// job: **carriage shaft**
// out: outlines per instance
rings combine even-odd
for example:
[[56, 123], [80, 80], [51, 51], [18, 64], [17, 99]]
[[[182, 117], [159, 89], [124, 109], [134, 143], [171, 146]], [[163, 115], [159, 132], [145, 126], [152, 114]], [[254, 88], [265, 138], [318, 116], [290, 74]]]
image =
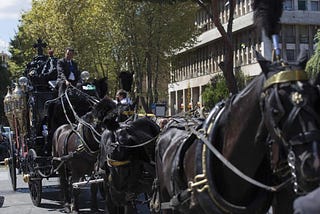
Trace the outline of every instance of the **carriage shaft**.
[[82, 186], [85, 186], [89, 184], [92, 184], [104, 182], [104, 179], [102, 178], [98, 179], [97, 179], [86, 181], [80, 182], [76, 182], [72, 184], [73, 188], [78, 188]]

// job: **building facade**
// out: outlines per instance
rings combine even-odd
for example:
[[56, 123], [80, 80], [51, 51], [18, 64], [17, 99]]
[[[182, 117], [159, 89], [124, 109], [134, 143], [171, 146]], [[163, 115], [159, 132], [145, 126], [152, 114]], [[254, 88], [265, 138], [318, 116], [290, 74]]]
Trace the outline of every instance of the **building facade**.
[[[186, 111], [197, 106], [202, 106], [203, 103], [201, 94], [213, 76], [221, 71], [218, 65], [224, 60], [224, 45], [220, 34], [212, 22], [204, 11], [199, 10], [195, 24], [204, 31], [198, 38], [198, 42], [191, 48], [181, 51], [176, 54], [172, 63], [171, 81], [168, 85], [169, 103], [169, 115], [173, 115], [182, 111]], [[281, 22], [280, 45], [282, 58], [290, 63], [296, 60], [301, 50], [308, 50], [310, 57], [314, 50], [314, 43], [313, 38], [320, 26], [320, 0], [285, 0], [283, 14], [281, 18]], [[253, 11], [251, 7], [253, 0], [237, 0], [236, 3], [233, 25], [234, 53], [234, 70], [241, 70], [245, 75], [254, 76], [259, 74], [261, 70], [253, 55], [255, 50], [261, 53], [266, 58], [271, 60], [272, 54], [272, 45], [270, 40], [261, 33], [257, 32], [253, 25]], [[225, 27], [228, 20], [228, 4], [221, 3], [220, 8], [220, 20]]]

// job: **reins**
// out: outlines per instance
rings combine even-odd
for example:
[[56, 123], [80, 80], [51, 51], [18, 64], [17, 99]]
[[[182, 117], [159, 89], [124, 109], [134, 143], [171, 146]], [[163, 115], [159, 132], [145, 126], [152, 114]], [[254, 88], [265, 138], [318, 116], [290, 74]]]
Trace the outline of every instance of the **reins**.
[[154, 141], [158, 138], [159, 135], [156, 136], [152, 138], [151, 139], [139, 144], [130, 146], [129, 145], [125, 145], [118, 143], [118, 141], [116, 142], [116, 146], [117, 145], [124, 148], [137, 148], [142, 147]]
[[201, 140], [218, 159], [233, 172], [240, 177], [250, 183], [256, 186], [271, 192], [276, 192], [278, 191], [292, 181], [292, 177], [287, 180], [278, 185], [274, 186], [269, 186], [262, 183], [258, 181], [253, 179], [250, 177], [246, 175], [238, 169], [220, 153], [209, 141], [205, 136], [205, 135], [191, 127], [189, 127], [189, 129], [193, 134], [197, 136], [197, 138]]
[[[98, 144], [100, 144], [100, 140], [96, 138], [95, 134], [99, 136], [97, 137], [101, 137], [101, 135], [96, 131], [92, 125], [88, 123], [78, 116], [74, 109], [68, 95], [67, 89], [64, 94], [64, 95], [71, 110], [76, 120], [81, 124], [85, 126], [90, 129], [91, 132], [93, 132], [93, 136], [95, 140]], [[87, 144], [81, 135], [78, 130], [76, 130], [75, 126], [71, 121], [67, 114], [67, 113], [64, 101], [63, 100], [63, 96], [60, 96], [61, 100], [61, 102], [65, 116], [74, 134], [75, 133], [79, 138], [81, 143], [85, 148], [86, 151], [90, 153], [88, 154], [96, 154], [100, 151], [92, 151]], [[85, 93], [77, 89], [80, 93], [85, 94]], [[75, 90], [76, 88], [72, 86]]]

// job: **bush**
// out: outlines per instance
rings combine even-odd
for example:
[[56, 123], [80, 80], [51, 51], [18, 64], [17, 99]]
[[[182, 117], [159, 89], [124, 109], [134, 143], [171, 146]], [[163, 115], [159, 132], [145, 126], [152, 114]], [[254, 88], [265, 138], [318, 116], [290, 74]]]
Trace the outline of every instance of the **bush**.
[[[204, 91], [203, 90], [202, 96], [204, 103], [205, 108], [207, 111], [211, 110], [214, 106], [216, 104], [222, 100], [228, 98], [229, 96], [229, 90], [227, 89], [227, 85], [224, 76], [221, 74], [216, 74], [211, 80], [208, 84]], [[236, 73], [236, 78], [239, 90], [243, 89], [245, 86], [246, 77], [245, 76], [241, 71], [237, 72]]]

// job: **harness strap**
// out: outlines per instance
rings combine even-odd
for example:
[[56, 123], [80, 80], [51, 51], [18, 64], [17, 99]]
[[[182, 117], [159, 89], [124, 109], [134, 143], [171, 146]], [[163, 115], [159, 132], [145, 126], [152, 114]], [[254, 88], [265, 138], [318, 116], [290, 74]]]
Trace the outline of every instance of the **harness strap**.
[[158, 138], [158, 135], [154, 137], [149, 140], [146, 141], [140, 144], [130, 146], [126, 145], [125, 145], [118, 143], [118, 146], [125, 148], [135, 148], [142, 147], [154, 141]]
[[232, 171], [237, 175], [248, 182], [254, 185], [264, 189], [272, 192], [276, 192], [280, 189], [292, 182], [292, 178], [290, 178], [282, 183], [276, 186], [270, 186], [260, 183], [262, 182], [257, 181], [246, 175], [238, 169], [221, 154], [208, 140], [203, 134], [195, 130], [194, 128], [190, 127], [190, 131], [194, 134], [201, 140], [203, 141], [203, 142], [218, 159]]
[[293, 81], [300, 81], [307, 80], [309, 79], [305, 71], [301, 70], [285, 70], [287, 71], [282, 71], [272, 76], [268, 79], [265, 82], [263, 89], [264, 90], [273, 85], [279, 83], [283, 83]]

